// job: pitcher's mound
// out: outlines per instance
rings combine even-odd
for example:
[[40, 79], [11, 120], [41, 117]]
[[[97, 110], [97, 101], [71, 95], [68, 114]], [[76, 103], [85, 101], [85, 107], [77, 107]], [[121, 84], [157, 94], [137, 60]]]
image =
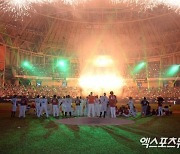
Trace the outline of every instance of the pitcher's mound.
[[58, 120], [56, 121], [62, 124], [73, 125], [120, 125], [133, 124], [134, 122], [135, 121], [125, 119], [115, 118], [94, 118], [82, 117], [79, 117], [75, 118], [67, 118]]

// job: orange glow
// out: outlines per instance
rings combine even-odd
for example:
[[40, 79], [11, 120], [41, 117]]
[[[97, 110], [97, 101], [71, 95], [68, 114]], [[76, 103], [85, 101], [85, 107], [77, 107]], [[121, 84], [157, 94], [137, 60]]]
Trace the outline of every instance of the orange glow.
[[82, 72], [79, 79], [79, 84], [80, 86], [83, 90], [83, 94], [88, 95], [91, 91], [95, 93], [95, 94], [102, 95], [103, 92], [110, 93], [108, 92], [113, 91], [117, 94], [119, 94], [120, 93], [122, 88], [125, 84], [125, 80], [123, 79], [119, 73], [119, 71], [117, 70], [115, 61], [109, 56], [97, 56], [97, 57], [90, 59], [92, 60], [87, 60], [88, 62], [89, 63], [85, 65], [87, 66]]
[[100, 67], [108, 67], [112, 65], [113, 63], [112, 59], [108, 56], [97, 56], [99, 57], [95, 58], [94, 62], [95, 66]]

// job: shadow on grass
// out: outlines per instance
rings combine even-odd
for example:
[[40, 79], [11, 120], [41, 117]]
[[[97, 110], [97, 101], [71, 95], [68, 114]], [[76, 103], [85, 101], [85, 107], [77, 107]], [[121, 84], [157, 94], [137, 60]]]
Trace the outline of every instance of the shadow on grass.
[[117, 142], [121, 142], [122, 144], [122, 141], [130, 143], [128, 142], [134, 142], [134, 141], [122, 135], [118, 134], [112, 129], [105, 126], [101, 127], [101, 128], [114, 138]]
[[47, 132], [44, 136], [45, 139], [49, 138], [49, 135], [50, 137], [53, 133], [54, 132], [58, 130], [58, 125], [53, 121], [49, 121], [44, 127], [46, 130], [47, 128]]
[[78, 125], [66, 125], [66, 127], [67, 127], [72, 131], [73, 131], [75, 138], [80, 138], [80, 137], [79, 133], [80, 129]]

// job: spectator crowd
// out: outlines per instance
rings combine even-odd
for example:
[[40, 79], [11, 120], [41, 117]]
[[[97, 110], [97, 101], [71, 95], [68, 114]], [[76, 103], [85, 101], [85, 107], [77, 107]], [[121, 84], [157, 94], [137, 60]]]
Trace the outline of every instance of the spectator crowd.
[[[141, 116], [153, 115], [157, 115], [159, 116], [172, 114], [171, 108], [171, 104], [163, 105], [165, 97], [170, 97], [179, 99], [180, 89], [176, 87], [170, 88], [154, 88], [148, 89], [144, 88], [126, 87], [124, 89], [121, 97], [129, 98], [120, 106], [117, 104], [121, 98], [119, 98], [111, 92], [109, 96], [106, 96], [106, 93], [99, 97], [91, 93], [90, 95], [83, 97], [81, 95], [81, 88], [65, 87], [61, 87], [35, 86], [19, 86], [8, 85], [0, 88], [0, 98], [4, 98], [9, 99], [12, 103], [12, 117], [15, 116], [16, 109], [19, 109], [19, 117], [24, 117], [28, 110], [32, 108], [38, 117], [43, 116], [44, 112], [48, 118], [50, 114], [55, 117], [64, 116], [83, 116], [104, 117], [108, 116], [114, 118], [117, 116], [122, 116], [129, 117], [131, 116], [136, 117], [137, 113], [136, 104], [136, 98], [139, 98], [139, 102], [141, 105]], [[151, 103], [157, 103], [157, 109], [151, 109]]]

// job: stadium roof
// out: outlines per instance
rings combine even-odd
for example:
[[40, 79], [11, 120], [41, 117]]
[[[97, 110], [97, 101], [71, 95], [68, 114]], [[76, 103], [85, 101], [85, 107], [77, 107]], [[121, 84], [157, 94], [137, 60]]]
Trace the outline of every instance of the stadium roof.
[[106, 50], [107, 53], [113, 50], [123, 51], [133, 57], [142, 56], [140, 55], [147, 54], [150, 56], [156, 54], [160, 54], [176, 52], [180, 51], [180, 17], [179, 8], [180, 4], [178, 4], [177, 8], [172, 7], [163, 3], [156, 4], [152, 3], [149, 4], [137, 2], [138, 0], [131, 1], [125, 0], [118, 1], [106, 0], [84, 0], [78, 3], [73, 3], [76, 1], [59, 1], [47, 0], [49, 1], [39, 3], [38, 0], [34, 0], [32, 4], [29, 0], [27, 4], [27, 0], [21, 0], [22, 3], [17, 3], [13, 7], [11, 1], [18, 1], [16, 0], [2, 0], [0, 3], [0, 42], [9, 46], [15, 47], [29, 51], [55, 55], [74, 55], [78, 52], [82, 52], [91, 50], [89, 47], [95, 48], [95, 43], [98, 50]]

